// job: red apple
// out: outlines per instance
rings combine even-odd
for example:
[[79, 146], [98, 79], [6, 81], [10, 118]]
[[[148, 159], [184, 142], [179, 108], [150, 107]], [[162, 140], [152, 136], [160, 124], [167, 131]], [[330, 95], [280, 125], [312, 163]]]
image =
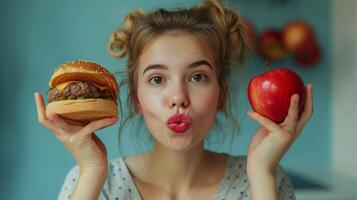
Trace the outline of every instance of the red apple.
[[303, 66], [307, 66], [306, 67], [314, 65], [320, 60], [321, 56], [321, 50], [318, 44], [314, 43], [310, 44], [309, 44], [303, 49], [293, 55], [294, 57], [295, 62]]
[[266, 60], [272, 61], [276, 61], [281, 59], [285, 56], [286, 52], [283, 45], [281, 38], [281, 34], [280, 31], [271, 29], [264, 32], [259, 36], [257, 42], [257, 46], [258, 50], [262, 57]]
[[305, 99], [305, 88], [304, 83], [300, 76], [293, 71], [288, 68], [278, 68], [252, 78], [249, 83], [248, 88], [248, 96], [250, 104], [254, 111], [268, 118], [277, 123], [280, 123], [284, 121], [288, 113], [291, 97], [294, 93], [299, 95], [299, 114], [301, 113], [304, 107]]
[[287, 51], [294, 53], [298, 52], [300, 50], [305, 46], [310, 43], [314, 43], [315, 39], [315, 35], [312, 26], [311, 26], [307, 23], [301, 20], [290, 21], [287, 25], [286, 24], [282, 31], [282, 40], [285, 47]]

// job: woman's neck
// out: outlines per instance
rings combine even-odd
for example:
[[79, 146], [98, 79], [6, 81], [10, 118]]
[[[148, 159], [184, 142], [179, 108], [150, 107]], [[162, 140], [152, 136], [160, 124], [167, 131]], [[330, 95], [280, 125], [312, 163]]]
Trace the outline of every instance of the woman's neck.
[[203, 144], [201, 145], [196, 145], [195, 148], [185, 152], [181, 152], [173, 151], [164, 147], [157, 143], [154, 148], [150, 153], [150, 158], [149, 163], [151, 174], [153, 179], [157, 179], [159, 183], [167, 187], [171, 190], [175, 190], [179, 189], [182, 185], [188, 186], [192, 185], [196, 179], [198, 172], [202, 167], [207, 155], [203, 148]]
[[170, 150], [164, 147], [159, 144], [156, 144], [153, 150], [147, 154], [147, 172], [146, 180], [152, 184], [165, 190], [172, 193], [185, 191], [199, 183], [202, 184], [203, 180], [207, 179], [207, 175], [210, 174], [210, 165], [209, 161], [212, 160], [212, 153], [204, 150], [203, 144], [196, 145], [196, 147], [186, 152], [179, 152]]
[[171, 194], [188, 193], [191, 188], [201, 188], [214, 187], [218, 185], [222, 179], [224, 175], [227, 163], [227, 155], [211, 152], [204, 150], [203, 143], [195, 146], [197, 147], [187, 152], [170, 151], [170, 150], [157, 144], [152, 151], [132, 157], [125, 158], [125, 161], [136, 184], [142, 186], [159, 189]]

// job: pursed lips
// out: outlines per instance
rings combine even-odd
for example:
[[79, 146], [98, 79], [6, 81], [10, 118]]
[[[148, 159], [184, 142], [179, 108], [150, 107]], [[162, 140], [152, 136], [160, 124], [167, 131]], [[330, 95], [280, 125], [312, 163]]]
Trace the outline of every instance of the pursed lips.
[[182, 114], [176, 114], [172, 116], [167, 120], [167, 125], [169, 129], [177, 133], [181, 133], [186, 131], [186, 130], [190, 128], [192, 122], [191, 118], [186, 115]]

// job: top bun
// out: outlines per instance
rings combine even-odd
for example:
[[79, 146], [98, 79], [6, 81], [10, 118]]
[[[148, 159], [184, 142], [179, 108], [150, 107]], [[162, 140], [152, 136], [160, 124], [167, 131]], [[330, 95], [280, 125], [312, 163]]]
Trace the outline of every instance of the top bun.
[[95, 63], [87, 61], [73, 61], [64, 64], [55, 69], [49, 82], [49, 87], [52, 88], [59, 84], [70, 81], [85, 81], [94, 83], [104, 87], [108, 87], [111, 91], [113, 93], [113, 97], [115, 101], [117, 100], [118, 88], [116, 80], [113, 74], [107, 70], [103, 67]]

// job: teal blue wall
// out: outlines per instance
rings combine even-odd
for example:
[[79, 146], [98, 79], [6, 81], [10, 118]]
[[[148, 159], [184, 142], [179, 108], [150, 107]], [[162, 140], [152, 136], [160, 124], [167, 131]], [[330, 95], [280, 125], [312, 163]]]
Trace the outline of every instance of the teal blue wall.
[[[0, 85], [2, 91], [0, 100], [1, 112], [1, 142], [0, 199], [55, 199], [67, 172], [75, 163], [71, 156], [49, 131], [38, 123], [33, 94], [36, 90], [46, 95], [49, 78], [54, 68], [63, 63], [71, 60], [82, 59], [95, 61], [105, 66], [111, 71], [117, 71], [125, 65], [125, 60], [119, 61], [112, 58], [107, 51], [107, 42], [110, 33], [118, 27], [126, 13], [134, 8], [141, 7], [148, 10], [162, 6], [169, 8], [180, 6], [187, 6], [201, 2], [197, 0], [175, 1], [157, 0], [105, 1], [83, 0], [72, 1], [68, 0], [57, 1], [35, 0], [28, 1], [22, 0], [9, 0], [0, 2], [1, 35], [0, 39], [1, 63]], [[262, 0], [240, 1], [224, 1], [226, 5], [238, 10], [244, 15], [248, 17], [256, 24], [259, 31], [269, 26], [281, 27], [286, 22], [291, 19], [298, 18], [306, 19], [314, 26], [324, 53], [323, 59], [316, 67], [309, 69], [304, 69], [296, 66], [289, 57], [275, 66], [292, 66], [303, 78], [306, 82], [310, 82], [314, 85], [315, 93], [315, 113], [310, 123], [281, 163], [288, 169], [298, 171], [317, 170], [328, 170], [330, 163], [330, 72], [329, 55], [330, 49], [329, 32], [330, 28], [329, 15], [329, 1], [321, 0], [312, 1], [306, 0]], [[209, 148], [234, 154], [245, 154], [249, 140], [257, 127], [256, 123], [243, 115], [248, 107], [245, 91], [246, 83], [253, 75], [264, 71], [263, 64], [256, 56], [252, 56], [247, 63], [244, 70], [232, 73], [231, 82], [241, 92], [235, 106], [239, 109], [237, 116], [242, 126], [240, 134], [234, 141], [232, 151], [228, 148], [229, 140], [224, 141], [222, 145], [208, 145]], [[98, 132], [99, 136], [103, 139], [108, 149], [110, 159], [119, 156], [117, 141], [118, 125]], [[149, 148], [149, 146], [131, 148], [138, 139], [127, 137], [125, 154], [133, 154]], [[120, 93], [123, 97], [125, 90]], [[229, 133], [229, 127], [225, 130]]]

